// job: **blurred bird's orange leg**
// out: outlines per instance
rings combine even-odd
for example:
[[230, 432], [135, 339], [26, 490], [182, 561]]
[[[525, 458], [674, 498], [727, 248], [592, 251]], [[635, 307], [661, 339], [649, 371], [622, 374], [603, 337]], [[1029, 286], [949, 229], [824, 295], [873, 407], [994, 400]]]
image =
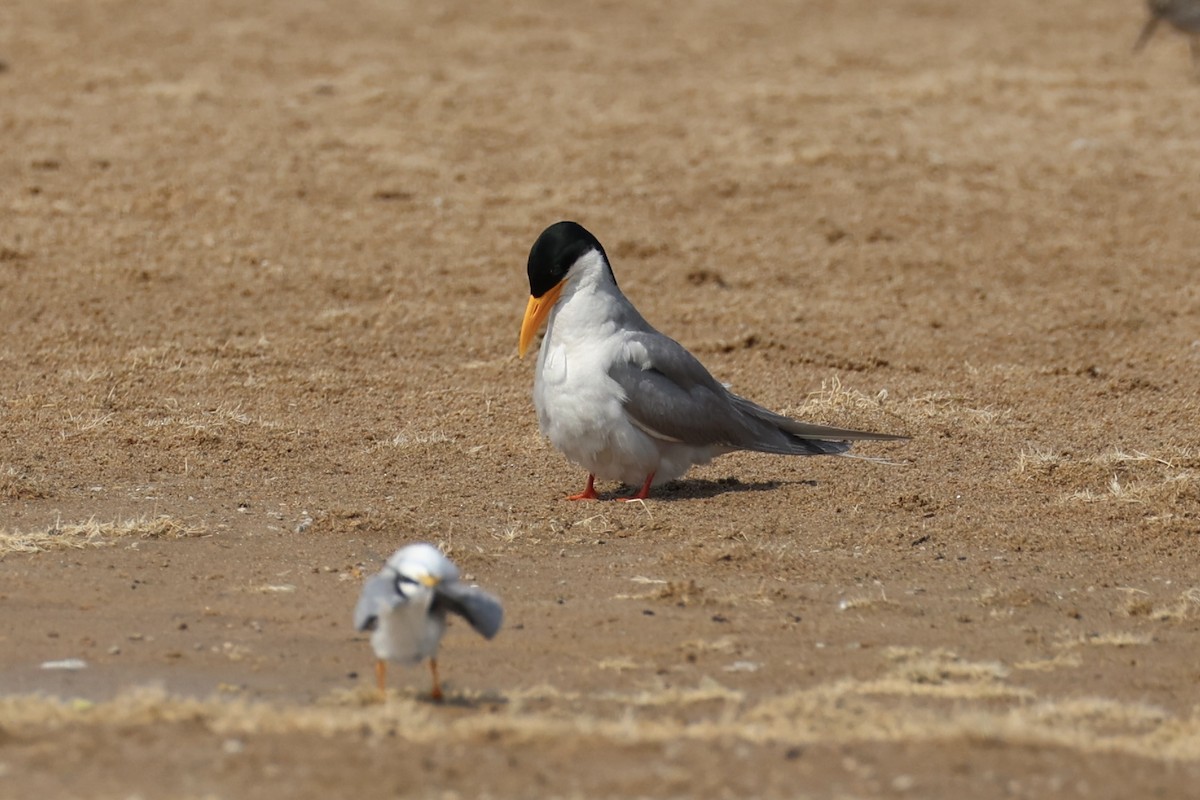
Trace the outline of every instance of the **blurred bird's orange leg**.
[[444, 696], [440, 684], [437, 667], [437, 662], [436, 658], [431, 658], [429, 663], [433, 682], [431, 696], [434, 701], [441, 702]]
[[618, 498], [623, 502], [627, 502], [647, 499], [649, 495], [651, 484], [654, 477], [654, 473], [651, 473], [646, 479], [640, 490], [635, 494], [629, 497]]
[[577, 494], [568, 496], [566, 499], [570, 501], [587, 500], [594, 500], [599, 499], [594, 487], [595, 474], [589, 474], [585, 490]]
[[386, 661], [381, 659], [377, 659], [375, 667], [375, 671], [378, 690], [381, 694], [386, 694], [386, 676], [387, 668]]

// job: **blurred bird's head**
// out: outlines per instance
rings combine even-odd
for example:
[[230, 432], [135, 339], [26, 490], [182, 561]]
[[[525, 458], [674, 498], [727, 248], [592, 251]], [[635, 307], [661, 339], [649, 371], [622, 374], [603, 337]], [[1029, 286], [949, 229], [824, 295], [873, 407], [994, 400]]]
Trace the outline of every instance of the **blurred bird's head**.
[[387, 564], [395, 574], [395, 587], [397, 592], [405, 597], [410, 598], [435, 587], [444, 582], [458, 580], [458, 570], [435, 546], [424, 543], [407, 546], [399, 550], [390, 557]]

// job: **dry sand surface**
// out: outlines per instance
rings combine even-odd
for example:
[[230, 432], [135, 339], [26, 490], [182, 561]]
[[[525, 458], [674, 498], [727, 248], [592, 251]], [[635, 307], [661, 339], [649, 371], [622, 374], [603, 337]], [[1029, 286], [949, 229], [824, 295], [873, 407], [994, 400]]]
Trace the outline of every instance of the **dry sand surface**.
[[[652, 797], [1192, 797], [1200, 774], [1200, 93], [1182, 36], [1164, 28], [1137, 57], [1129, 52], [1145, 16], [1136, 0], [987, 3], [945, 0], [649, 3], [181, 2], [4, 0], [0, 23], [0, 798]], [[728, 455], [639, 503], [566, 503], [586, 477], [541, 439], [530, 401], [533, 361], [516, 359], [528, 247], [546, 224], [579, 219], [606, 244], [622, 287], [650, 320], [685, 344], [737, 392], [810, 421], [912, 434], [910, 444], [861, 444], [862, 460]], [[370, 645], [349, 623], [361, 581], [398, 545], [431, 540], [507, 603], [506, 628], [490, 643], [453, 624], [441, 651], [447, 703], [430, 703], [426, 671], [395, 669], [386, 703], [373, 696]], [[86, 669], [42, 669], [61, 659], [83, 659]]]

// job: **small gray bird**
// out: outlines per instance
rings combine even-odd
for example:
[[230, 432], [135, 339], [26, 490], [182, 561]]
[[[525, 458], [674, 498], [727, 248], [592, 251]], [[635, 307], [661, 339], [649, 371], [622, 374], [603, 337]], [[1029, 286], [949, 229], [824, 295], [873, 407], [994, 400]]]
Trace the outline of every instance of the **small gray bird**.
[[1200, 75], [1200, 0], [1147, 0], [1147, 6], [1150, 16], [1142, 30], [1134, 46], [1134, 53], [1139, 52], [1147, 43], [1155, 31], [1160, 20], [1165, 20], [1179, 31], [1189, 36], [1193, 67]]
[[652, 487], [682, 476], [692, 465], [705, 463], [722, 454], [742, 450], [789, 455], [837, 455], [850, 449], [850, 440], [901, 440], [909, 437], [815, 425], [779, 415], [725, 389], [687, 348], [653, 328], [621, 292], [601, 243], [579, 224], [564, 220], [548, 227], [531, 248], [527, 268], [531, 294], [519, 336], [518, 353], [523, 357], [544, 322], [547, 329], [539, 350], [533, 396], [541, 430], [568, 459], [588, 469], [587, 487], [567, 500], [596, 500], [595, 478], [612, 479], [640, 488], [629, 500], [645, 499]]
[[376, 680], [381, 693], [386, 692], [386, 670], [388, 660], [412, 666], [428, 658], [433, 682], [431, 696], [439, 702], [443, 696], [439, 681], [436, 655], [446, 627], [447, 613], [452, 612], [466, 619], [473, 629], [489, 640], [499, 631], [503, 618], [503, 609], [498, 599], [481, 589], [460, 582], [457, 567], [433, 545], [419, 542], [396, 550], [380, 571], [365, 582], [354, 612], [354, 624], [358, 631], [372, 631], [370, 639], [376, 658]]

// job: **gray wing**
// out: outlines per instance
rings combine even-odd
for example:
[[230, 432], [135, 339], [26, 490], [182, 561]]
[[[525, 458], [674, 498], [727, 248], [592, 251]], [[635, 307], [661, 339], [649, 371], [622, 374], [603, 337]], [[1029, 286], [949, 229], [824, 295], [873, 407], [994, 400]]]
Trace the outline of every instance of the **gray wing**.
[[437, 585], [434, 590], [435, 594], [434, 607], [440, 606], [448, 611], [458, 614], [468, 621], [471, 627], [487, 639], [493, 638], [500, 629], [503, 619], [503, 607], [496, 597], [479, 588], [456, 581], [448, 581]]
[[380, 573], [372, 576], [365, 582], [354, 611], [354, 624], [357, 631], [374, 630], [380, 610], [393, 609], [407, 601], [396, 590], [391, 576]]
[[624, 407], [631, 420], [646, 433], [657, 438], [697, 446], [723, 447], [781, 454], [835, 454], [848, 451], [850, 439], [902, 439], [906, 437], [812, 425], [774, 413], [725, 389], [685, 347], [658, 332], [631, 333], [626, 343], [623, 354], [609, 370], [609, 376], [621, 386], [625, 396]]

